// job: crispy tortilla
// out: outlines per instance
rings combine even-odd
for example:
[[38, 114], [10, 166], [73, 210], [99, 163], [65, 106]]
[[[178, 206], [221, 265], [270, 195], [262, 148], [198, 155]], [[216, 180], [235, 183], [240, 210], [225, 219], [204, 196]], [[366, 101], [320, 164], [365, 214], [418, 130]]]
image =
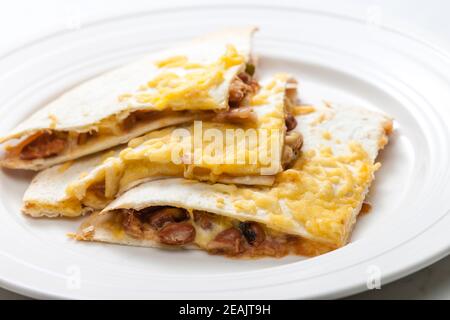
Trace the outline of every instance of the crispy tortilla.
[[[119, 194], [146, 181], [170, 177], [183, 177], [195, 180], [250, 185], [272, 185], [276, 174], [280, 172], [296, 158], [301, 144], [301, 135], [290, 132], [286, 133], [286, 123], [287, 109], [291, 108], [296, 99], [296, 82], [287, 74], [278, 74], [261, 81], [262, 85], [259, 91], [252, 100], [252, 116], [254, 120], [249, 123], [246, 117], [243, 123], [236, 123], [205, 121], [165, 128], [132, 140], [126, 148], [120, 147], [113, 150], [49, 168], [41, 172], [34, 178], [23, 199], [23, 212], [33, 216], [77, 216], [96, 210], [101, 210]], [[216, 140], [208, 140], [207, 132], [219, 133], [224, 138], [221, 158], [208, 157], [206, 151]], [[180, 161], [197, 151], [204, 153], [200, 162], [174, 162], [172, 152], [178, 147], [185, 146], [188, 153], [178, 155]], [[250, 157], [257, 151], [263, 155], [273, 155], [270, 162], [265, 163], [258, 157]], [[197, 127], [201, 128], [202, 143], [196, 146], [195, 138], [198, 133], [194, 133]], [[192, 133], [191, 139], [182, 138], [182, 143], [174, 133]], [[255, 145], [249, 143], [245, 132], [255, 133]], [[228, 132], [243, 133], [234, 135], [232, 140], [225, 139]], [[246, 161], [239, 162], [240, 158]]]
[[[140, 236], [130, 234], [124, 226], [123, 219], [124, 214], [138, 214], [147, 210], [169, 207], [182, 208], [191, 214], [188, 222], [193, 224], [197, 232], [194, 239], [189, 244], [216, 254], [218, 232], [230, 227], [240, 228], [242, 222], [257, 223], [264, 228], [267, 237], [279, 244], [281, 239], [290, 243], [286, 235], [294, 237], [293, 244], [276, 246], [274, 250], [267, 250], [263, 244], [256, 247], [246, 244], [251, 256], [280, 256], [291, 253], [306, 255], [315, 255], [346, 245], [370, 185], [380, 164], [375, 162], [378, 153], [385, 145], [392, 130], [392, 120], [385, 115], [363, 109], [326, 104], [322, 106], [299, 106], [294, 109], [298, 123], [296, 130], [300, 131], [305, 139], [302, 154], [292, 168], [278, 174], [273, 187], [253, 187], [219, 184], [210, 184], [182, 179], [170, 179], [147, 182], [126, 192], [110, 204], [99, 214], [93, 215], [81, 225], [76, 239], [134, 245], [159, 246], [158, 232], [150, 232], [146, 238], [147, 231]], [[197, 210], [228, 221], [222, 229], [214, 227], [211, 231], [202, 230], [192, 216]], [[147, 223], [141, 222], [141, 228], [150, 228]], [[247, 255], [236, 250], [234, 256]]]
[[[189, 121], [205, 112], [227, 110], [230, 86], [238, 74], [245, 71], [247, 64], [255, 63], [251, 60], [251, 38], [255, 27], [243, 27], [223, 30], [161, 52], [154, 53], [125, 66], [94, 78], [70, 90], [45, 106], [0, 139], [0, 143], [8, 143], [4, 146], [6, 151], [0, 162], [2, 167], [37, 170], [113, 147], [152, 130]], [[55, 151], [50, 151], [50, 147], [43, 147], [44, 151], [23, 155], [23, 149], [44, 134], [52, 141], [56, 140]], [[87, 142], [79, 144], [87, 136]], [[85, 135], [80, 140], [80, 133]]]

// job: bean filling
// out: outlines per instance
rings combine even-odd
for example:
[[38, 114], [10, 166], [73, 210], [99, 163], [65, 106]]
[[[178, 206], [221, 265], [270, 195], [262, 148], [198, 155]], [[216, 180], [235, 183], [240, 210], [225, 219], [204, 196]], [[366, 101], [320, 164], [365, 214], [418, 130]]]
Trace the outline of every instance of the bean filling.
[[[45, 132], [39, 133], [29, 139], [26, 144], [19, 145], [17, 148], [11, 148], [11, 155], [19, 154], [20, 159], [25, 160], [32, 160], [40, 158], [48, 158], [57, 156], [68, 150], [75, 145], [84, 145], [90, 140], [99, 136], [99, 132], [88, 132], [71, 135], [67, 132]], [[233, 81], [230, 86], [229, 93], [229, 104], [231, 109], [217, 114], [214, 119], [214, 121], [235, 123], [236, 122], [251, 122], [255, 120], [252, 108], [248, 106], [249, 97], [255, 93], [259, 87], [257, 83], [249, 73], [241, 72]], [[140, 122], [149, 121], [158, 116], [158, 112], [151, 112], [137, 111], [132, 113], [120, 123], [115, 129], [111, 129], [107, 134], [119, 135], [128, 132]]]
[[162, 206], [149, 208], [138, 211], [132, 210], [122, 210], [123, 219], [122, 225], [125, 231], [129, 236], [140, 239], [147, 239], [154, 240], [166, 245], [179, 246], [190, 244], [195, 242], [197, 234], [201, 229], [214, 235], [208, 243], [203, 244], [203, 248], [212, 253], [222, 254], [231, 256], [244, 255], [262, 255], [262, 253], [276, 256], [281, 252], [279, 247], [285, 242], [285, 238], [275, 239], [269, 236], [262, 225], [256, 222], [247, 221], [243, 223], [233, 219], [226, 220], [226, 218], [203, 211], [194, 210], [191, 217], [188, 211], [180, 208]]
[[66, 147], [66, 138], [61, 135], [58, 135], [45, 132], [39, 136], [34, 140], [23, 148], [20, 154], [20, 158], [23, 160], [32, 160], [38, 158], [46, 158], [54, 156], [62, 152]]

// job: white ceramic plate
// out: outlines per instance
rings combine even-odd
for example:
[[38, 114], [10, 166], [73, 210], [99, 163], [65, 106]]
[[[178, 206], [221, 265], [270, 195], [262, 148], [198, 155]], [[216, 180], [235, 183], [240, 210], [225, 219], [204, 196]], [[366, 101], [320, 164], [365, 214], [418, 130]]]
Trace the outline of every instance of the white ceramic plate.
[[0, 171], [0, 284], [8, 289], [35, 297], [80, 298], [333, 298], [365, 290], [367, 281], [379, 275], [383, 284], [403, 276], [429, 264], [449, 253], [450, 205], [450, 136], [450, 90], [449, 55], [430, 44], [392, 29], [381, 27], [352, 18], [293, 8], [242, 6], [225, 6], [167, 9], [93, 23], [76, 31], [58, 34], [39, 40], [14, 51], [0, 59], [0, 127], [3, 134], [48, 101], [77, 83], [145, 53], [217, 28], [231, 25], [256, 24], [262, 29], [256, 37], [255, 50], [261, 57], [261, 73], [287, 71], [297, 76], [301, 83], [300, 92], [302, 100], [310, 102], [325, 100], [382, 110], [396, 118], [395, 132], [388, 147], [381, 154], [382, 167], [370, 192], [370, 199], [374, 206], [371, 213], [360, 218], [350, 244], [342, 249], [311, 259], [295, 257], [246, 261], [232, 260], [199, 252], [169, 252], [160, 250], [89, 243], [76, 243], [65, 236], [66, 232], [74, 231], [80, 222], [71, 220], [30, 219], [20, 213], [21, 197], [32, 176], [27, 172]]

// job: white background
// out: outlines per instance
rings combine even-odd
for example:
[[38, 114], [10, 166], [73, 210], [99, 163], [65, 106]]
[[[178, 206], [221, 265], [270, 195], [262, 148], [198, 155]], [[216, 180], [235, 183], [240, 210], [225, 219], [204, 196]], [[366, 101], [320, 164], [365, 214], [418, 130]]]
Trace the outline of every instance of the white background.
[[[176, 6], [181, 4], [185, 6], [189, 5], [189, 1], [166, 0], [160, 1], [129, 0], [125, 1], [103, 0], [85, 0], [73, 1], [43, 0], [37, 1], [15, 0], [14, 2], [4, 3], [0, 11], [0, 56], [22, 44], [50, 33], [59, 32], [74, 32], [90, 21], [135, 12], [143, 11], [158, 7]], [[294, 1], [305, 7], [311, 7], [323, 10], [336, 10], [344, 14], [358, 16], [365, 16], [372, 10], [379, 12], [380, 23], [411, 31], [428, 41], [438, 45], [450, 52], [450, 24], [447, 19], [450, 11], [450, 1], [442, 0], [333, 0], [311, 1]], [[353, 298], [405, 298], [450, 299], [450, 256], [428, 268], [392, 284], [385, 286], [380, 290], [368, 292], [356, 296]], [[0, 289], [0, 298], [21, 298], [17, 295]], [[243, 0], [237, 1], [230, 0], [221, 2], [231, 3], [236, 2], [243, 3]], [[245, 2], [264, 3], [264, 0], [250, 1]], [[215, 1], [203, 1], [210, 4]], [[276, 0], [280, 3], [289, 1]]]

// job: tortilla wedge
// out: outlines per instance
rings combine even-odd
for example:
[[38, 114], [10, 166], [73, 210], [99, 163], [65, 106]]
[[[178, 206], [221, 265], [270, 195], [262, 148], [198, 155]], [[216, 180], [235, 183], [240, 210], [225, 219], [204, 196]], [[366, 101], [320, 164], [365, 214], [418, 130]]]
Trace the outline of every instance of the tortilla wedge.
[[[23, 212], [36, 217], [43, 216], [76, 216], [102, 209], [118, 195], [135, 186], [147, 181], [171, 177], [182, 177], [202, 181], [229, 183], [248, 185], [272, 185], [275, 180], [275, 175], [290, 165], [298, 155], [302, 142], [301, 135], [292, 130], [287, 133], [286, 118], [296, 101], [296, 81], [287, 74], [279, 74], [261, 81], [261, 87], [256, 95], [250, 101], [252, 122], [248, 117], [241, 119], [238, 112], [237, 122], [224, 122], [231, 114], [222, 114], [206, 121], [164, 128], [132, 140], [127, 147], [118, 147], [113, 150], [49, 168], [36, 175], [25, 194], [23, 200]], [[201, 137], [198, 145], [196, 137]], [[219, 148], [215, 148], [215, 142]]]
[[321, 106], [300, 106], [295, 108], [298, 124], [296, 130], [300, 131], [304, 138], [302, 153], [292, 168], [278, 174], [273, 187], [251, 187], [220, 184], [210, 184], [182, 179], [170, 179], [147, 182], [126, 192], [110, 204], [100, 213], [93, 214], [81, 225], [75, 238], [79, 240], [98, 241], [120, 244], [152, 247], [189, 248], [195, 247], [211, 253], [239, 257], [278, 257], [290, 254], [313, 256], [344, 246], [348, 241], [370, 185], [380, 164], [375, 162], [378, 153], [386, 144], [392, 129], [392, 120], [384, 115], [363, 109], [325, 104]]
[[[153, 130], [190, 121], [209, 113], [227, 111], [230, 105], [234, 107], [245, 105], [256, 84], [252, 79], [255, 62], [251, 55], [251, 39], [256, 27], [243, 27], [223, 30], [161, 52], [151, 54], [137, 61], [89, 80], [65, 93], [39, 110], [0, 139], [0, 143], [4, 144], [5, 151], [0, 161], [0, 165], [9, 168], [39, 170], [119, 145], [127, 142], [131, 139]], [[239, 75], [245, 75], [245, 80]]]

